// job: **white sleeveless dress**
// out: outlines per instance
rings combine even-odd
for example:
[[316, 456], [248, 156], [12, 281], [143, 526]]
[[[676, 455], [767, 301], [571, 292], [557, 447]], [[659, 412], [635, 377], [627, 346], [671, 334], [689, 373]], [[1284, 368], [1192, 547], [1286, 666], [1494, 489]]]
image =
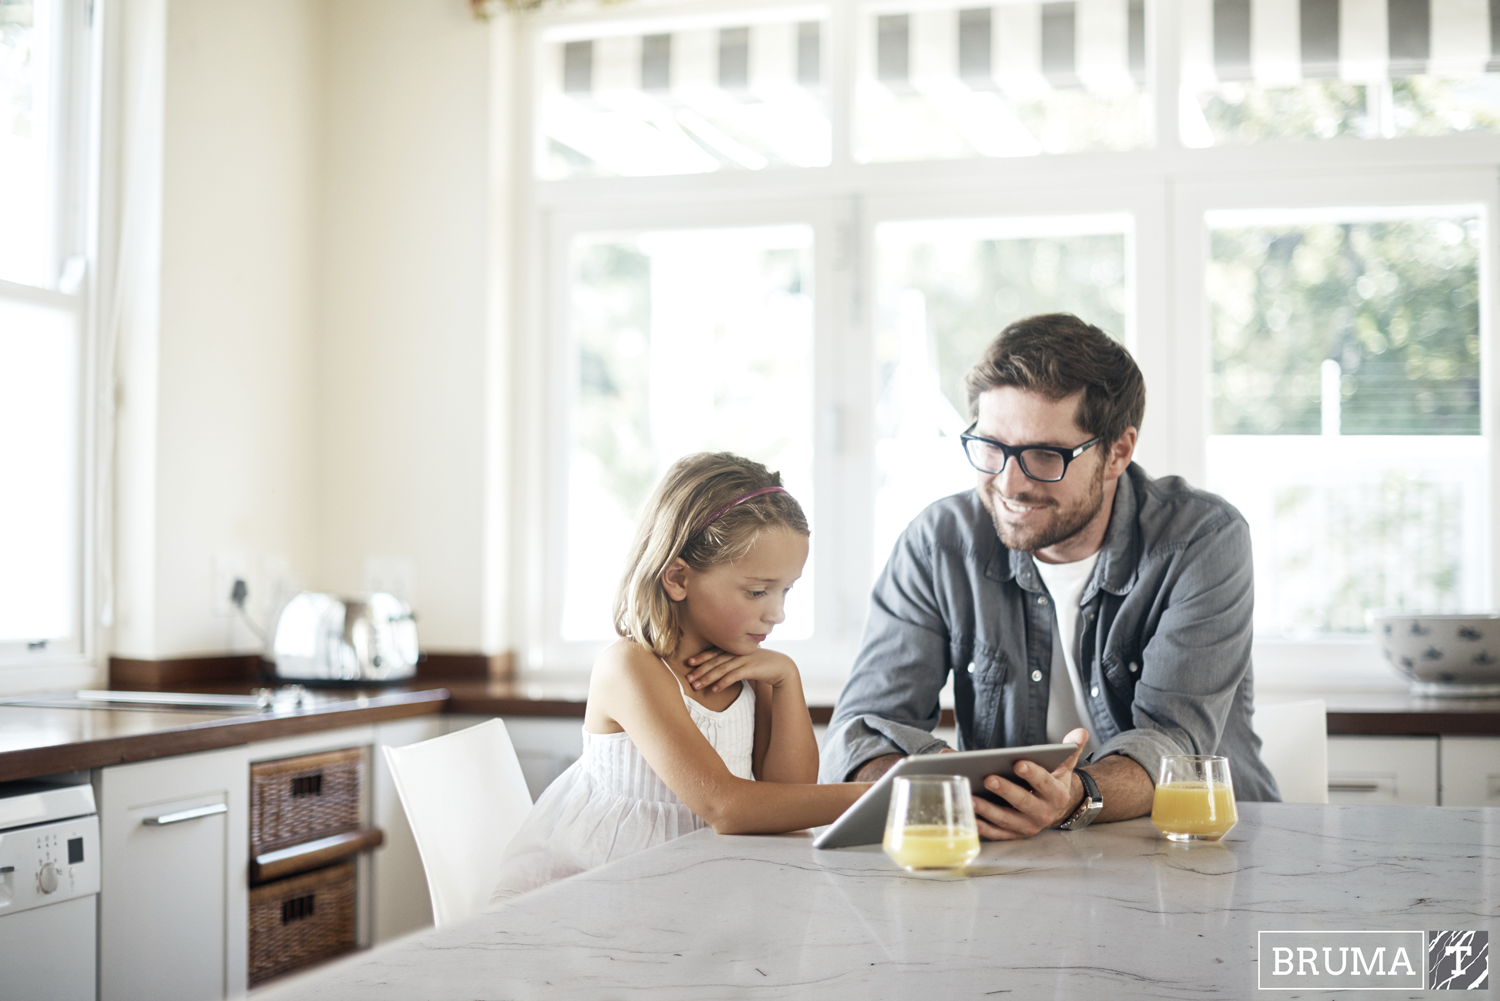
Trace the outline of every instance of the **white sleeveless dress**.
[[[598, 734], [583, 730], [583, 755], [544, 790], [504, 854], [501, 878], [492, 895], [492, 904], [707, 827], [657, 776], [626, 733]], [[685, 704], [696, 725], [736, 777], [753, 780], [752, 761], [755, 721], [755, 693], [752, 684], [743, 681], [735, 702], [722, 712], [711, 711], [689, 697], [678, 681]]]

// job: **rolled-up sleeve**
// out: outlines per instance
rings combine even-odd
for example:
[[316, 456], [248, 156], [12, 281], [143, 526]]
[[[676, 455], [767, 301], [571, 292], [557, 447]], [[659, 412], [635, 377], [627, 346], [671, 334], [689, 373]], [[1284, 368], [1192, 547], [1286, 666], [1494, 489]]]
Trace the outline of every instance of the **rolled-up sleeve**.
[[1223, 746], [1227, 720], [1237, 692], [1250, 671], [1253, 618], [1253, 574], [1250, 537], [1246, 523], [1236, 515], [1221, 526], [1192, 540], [1172, 560], [1175, 578], [1158, 598], [1166, 603], [1141, 654], [1141, 674], [1131, 707], [1134, 728], [1111, 738], [1092, 756], [1096, 759], [1118, 752], [1139, 763], [1154, 780], [1164, 754], [1235, 754], [1243, 749]]
[[864, 638], [850, 676], [840, 696], [821, 751], [820, 782], [841, 782], [868, 760], [891, 753], [911, 754], [932, 753], [947, 746], [932, 733], [940, 718], [939, 697], [948, 673], [948, 634], [935, 589], [930, 547], [925, 544], [920, 526], [915, 522], [903, 535], [874, 588]]

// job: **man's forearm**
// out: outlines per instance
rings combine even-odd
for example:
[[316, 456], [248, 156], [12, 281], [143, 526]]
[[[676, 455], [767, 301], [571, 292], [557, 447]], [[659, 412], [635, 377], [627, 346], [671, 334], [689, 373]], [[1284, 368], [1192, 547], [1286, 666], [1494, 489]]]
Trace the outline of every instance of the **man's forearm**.
[[[1095, 780], [1105, 805], [1096, 821], [1118, 821], [1136, 818], [1150, 813], [1154, 795], [1154, 782], [1145, 769], [1132, 759], [1120, 754], [1114, 754], [1082, 767]], [[1082, 783], [1076, 776], [1072, 779], [1078, 791], [1078, 802], [1082, 801]]]
[[845, 781], [858, 782], [875, 782], [906, 755], [892, 753], [869, 760], [851, 772]]

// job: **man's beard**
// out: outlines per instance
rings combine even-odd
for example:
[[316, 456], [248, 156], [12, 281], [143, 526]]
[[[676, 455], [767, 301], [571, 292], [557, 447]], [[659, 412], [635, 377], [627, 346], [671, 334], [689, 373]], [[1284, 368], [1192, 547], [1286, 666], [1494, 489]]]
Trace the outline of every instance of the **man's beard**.
[[[1050, 505], [1051, 517], [1043, 524], [1032, 526], [1015, 526], [1003, 520], [999, 512], [1000, 500], [994, 495], [993, 485], [980, 491], [981, 501], [990, 513], [996, 530], [1003, 544], [1011, 549], [1033, 553], [1065, 542], [1083, 530], [1101, 509], [1103, 504], [1104, 462], [1097, 464], [1086, 494], [1070, 507], [1063, 508]], [[1011, 499], [1021, 503], [1033, 503], [1036, 499], [1024, 493]]]

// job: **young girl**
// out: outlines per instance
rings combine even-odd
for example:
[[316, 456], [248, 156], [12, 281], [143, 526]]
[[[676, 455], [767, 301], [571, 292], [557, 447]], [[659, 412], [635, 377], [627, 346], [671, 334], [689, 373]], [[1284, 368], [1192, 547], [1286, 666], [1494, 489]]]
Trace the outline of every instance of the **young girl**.
[[721, 833], [777, 833], [830, 823], [868, 787], [862, 784], [817, 785], [818, 752], [796, 666], [788, 657], [760, 647], [784, 616], [784, 599], [807, 559], [809, 530], [801, 508], [764, 466], [725, 452], [685, 456], [671, 467], [647, 503], [615, 601], [615, 628], [621, 638], [599, 655], [592, 672], [583, 731], [583, 756], [544, 791], [506, 851], [496, 901], [709, 826]]

